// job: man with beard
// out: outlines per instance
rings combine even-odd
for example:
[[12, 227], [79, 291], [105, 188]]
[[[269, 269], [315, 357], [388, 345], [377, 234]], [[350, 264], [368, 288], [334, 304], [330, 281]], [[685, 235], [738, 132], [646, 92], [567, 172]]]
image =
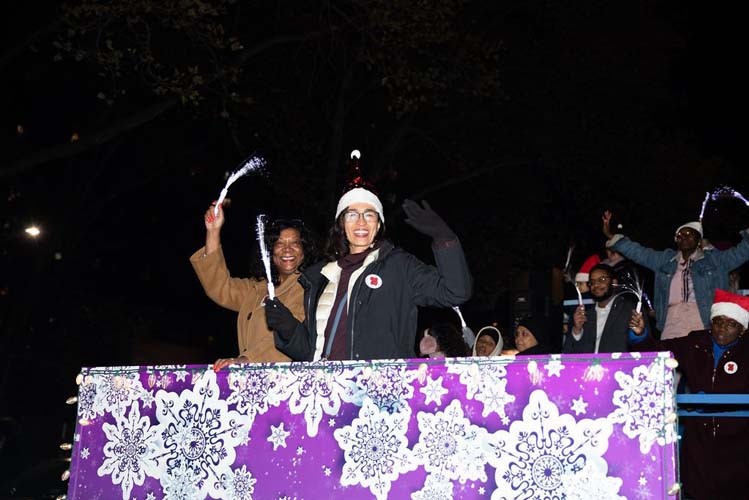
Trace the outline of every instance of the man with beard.
[[579, 306], [574, 313], [571, 327], [566, 334], [562, 353], [569, 353], [627, 352], [629, 350], [627, 345], [629, 326], [633, 311], [636, 307], [636, 298], [630, 293], [615, 294], [617, 282], [615, 272], [611, 266], [604, 264], [598, 264], [589, 271], [589, 288], [595, 304], [587, 309], [583, 306]]

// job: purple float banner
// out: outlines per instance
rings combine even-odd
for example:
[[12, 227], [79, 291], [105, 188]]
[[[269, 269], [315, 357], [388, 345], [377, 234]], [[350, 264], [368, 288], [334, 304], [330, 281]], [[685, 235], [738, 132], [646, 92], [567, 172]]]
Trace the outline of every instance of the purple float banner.
[[205, 365], [84, 368], [80, 373], [77, 417], [67, 499], [192, 499], [447, 498], [653, 499], [678, 497], [677, 424], [673, 380], [674, 360], [668, 352], [468, 358], [234, 365], [217, 373]]

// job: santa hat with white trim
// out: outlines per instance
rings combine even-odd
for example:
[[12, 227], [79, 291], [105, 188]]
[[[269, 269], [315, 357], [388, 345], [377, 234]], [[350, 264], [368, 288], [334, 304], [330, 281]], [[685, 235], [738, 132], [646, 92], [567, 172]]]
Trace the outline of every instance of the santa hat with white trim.
[[749, 325], [749, 297], [744, 296], [731, 293], [720, 289], [716, 289], [710, 317], [712, 319], [717, 316], [725, 316], [738, 322], [746, 329]]
[[337, 219], [348, 206], [355, 203], [366, 203], [371, 205], [379, 215], [381, 222], [385, 221], [382, 203], [375, 193], [374, 186], [365, 180], [361, 173], [359, 161], [361, 155], [358, 150], [353, 150], [350, 156], [348, 177], [343, 196], [339, 200], [337, 205], [335, 218]]
[[589, 280], [589, 272], [593, 267], [601, 262], [600, 256], [597, 254], [593, 254], [586, 259], [582, 265], [579, 271], [575, 276], [575, 283], [587, 283]]

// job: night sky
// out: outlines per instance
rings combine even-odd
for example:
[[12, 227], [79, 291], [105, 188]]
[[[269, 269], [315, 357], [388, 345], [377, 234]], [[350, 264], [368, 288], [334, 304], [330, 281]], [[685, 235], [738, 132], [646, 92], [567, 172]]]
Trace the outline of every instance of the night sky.
[[[739, 134], [746, 107], [745, 55], [739, 7], [675, 1], [624, 2], [584, 1], [568, 6], [538, 1], [440, 1], [427, 11], [410, 1], [374, 2], [204, 2], [225, 9], [216, 13], [146, 12], [147, 0], [133, 2], [128, 13], [104, 2], [73, 0], [66, 12], [59, 1], [26, 2], [5, 13], [0, 60], [0, 191], [3, 199], [0, 264], [0, 498], [41, 497], [61, 492], [59, 442], [71, 439], [74, 409], [63, 402], [77, 391], [74, 380], [81, 366], [201, 363], [236, 354], [235, 314], [215, 306], [204, 294], [187, 259], [204, 242], [203, 212], [224, 185], [225, 176], [253, 151], [268, 159], [267, 172], [238, 180], [230, 189], [231, 204], [222, 236], [229, 267], [237, 275], [248, 275], [253, 257], [255, 216], [301, 217], [322, 241], [345, 179], [345, 160], [352, 149], [361, 149], [363, 171], [379, 188], [392, 240], [430, 262], [429, 242], [403, 223], [399, 206], [404, 198], [427, 199], [455, 230], [465, 247], [476, 282], [475, 298], [463, 308], [471, 327], [496, 318], [502, 323], [519, 276], [562, 267], [568, 246], [574, 242], [573, 267], [604, 247], [599, 218], [606, 208], [634, 239], [659, 249], [670, 245], [675, 227], [697, 217], [705, 192], [724, 184], [749, 194], [745, 147]], [[710, 203], [704, 218], [706, 237], [717, 244], [734, 244], [749, 220], [749, 209], [733, 198]], [[42, 232], [34, 239], [23, 231], [33, 224]]]

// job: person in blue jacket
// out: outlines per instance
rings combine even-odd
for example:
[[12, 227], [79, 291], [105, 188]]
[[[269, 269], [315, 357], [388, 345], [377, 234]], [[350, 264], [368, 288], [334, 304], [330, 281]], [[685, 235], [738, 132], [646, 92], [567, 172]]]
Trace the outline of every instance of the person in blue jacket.
[[736, 246], [726, 250], [719, 250], [712, 247], [702, 248], [703, 229], [700, 221], [689, 222], [677, 228], [674, 238], [677, 248], [658, 251], [644, 246], [620, 234], [613, 234], [610, 229], [611, 211], [603, 213], [603, 233], [609, 240], [606, 245], [636, 263], [654, 272], [654, 305], [656, 317], [656, 327], [661, 333], [661, 339], [678, 338], [686, 335], [691, 331], [709, 328], [711, 308], [715, 289], [729, 289], [729, 274], [749, 260], [749, 231], [741, 230], [742, 240]]

